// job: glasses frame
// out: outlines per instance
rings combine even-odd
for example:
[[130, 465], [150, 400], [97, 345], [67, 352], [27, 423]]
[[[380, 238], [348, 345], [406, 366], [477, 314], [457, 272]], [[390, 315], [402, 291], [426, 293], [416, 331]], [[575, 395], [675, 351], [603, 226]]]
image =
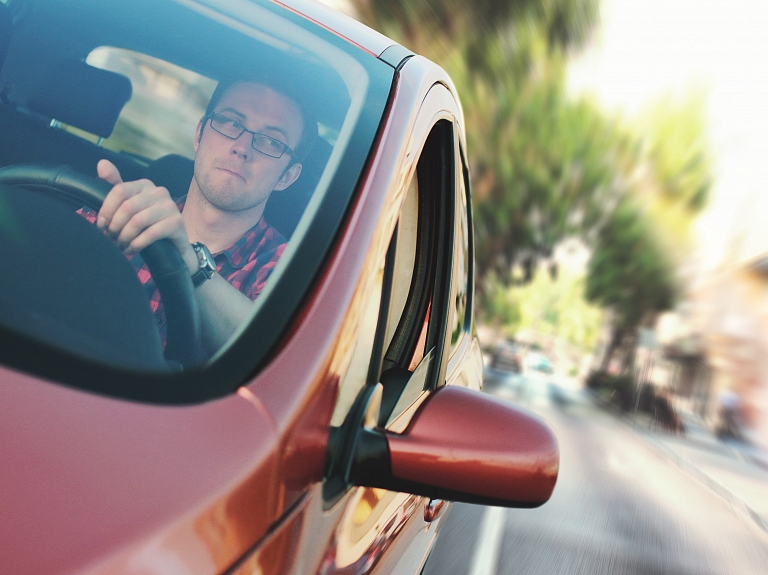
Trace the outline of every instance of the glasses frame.
[[[268, 157], [279, 159], [287, 152], [294, 162], [298, 160], [296, 153], [286, 144], [270, 136], [257, 132], [249, 130], [238, 121], [223, 114], [217, 112], [213, 112], [205, 116], [206, 122], [210, 124], [212, 130], [230, 140], [236, 140], [240, 138], [244, 132], [251, 134], [251, 147], [259, 153]], [[283, 148], [279, 155], [276, 156], [258, 149], [255, 145], [255, 137], [257, 136], [275, 142]], [[233, 123], [239, 125], [241, 129], [239, 133], [235, 136], [230, 135], [222, 132], [214, 126], [213, 121], [217, 117]]]

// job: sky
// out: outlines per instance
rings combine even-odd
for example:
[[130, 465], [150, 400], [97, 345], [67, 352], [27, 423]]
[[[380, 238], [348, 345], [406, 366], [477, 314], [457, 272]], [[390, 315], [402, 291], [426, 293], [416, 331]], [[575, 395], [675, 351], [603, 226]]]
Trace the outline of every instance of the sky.
[[697, 224], [698, 261], [704, 270], [710, 269], [727, 257], [747, 261], [761, 254], [768, 254], [768, 32], [768, 1], [762, 0], [603, 0], [601, 28], [591, 44], [570, 66], [568, 83], [571, 94], [592, 93], [608, 109], [631, 117], [651, 101], [667, 93], [684, 94], [694, 90], [704, 90], [707, 95], [708, 136], [715, 160], [715, 181], [711, 203]]

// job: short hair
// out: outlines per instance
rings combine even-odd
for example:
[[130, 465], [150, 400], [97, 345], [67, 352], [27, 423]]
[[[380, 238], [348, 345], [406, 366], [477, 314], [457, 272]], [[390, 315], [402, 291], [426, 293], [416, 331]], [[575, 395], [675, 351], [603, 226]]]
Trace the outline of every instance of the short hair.
[[[302, 116], [303, 128], [298, 144], [294, 150], [297, 162], [303, 161], [311, 150], [314, 142], [318, 135], [317, 121], [310, 106], [294, 83], [266, 74], [255, 74], [247, 76], [222, 78], [217, 85], [206, 108], [204, 118], [209, 118], [226, 92], [236, 84], [245, 83], [250, 83], [262, 85], [271, 89], [294, 102], [297, 106]], [[206, 128], [204, 122], [202, 129]]]

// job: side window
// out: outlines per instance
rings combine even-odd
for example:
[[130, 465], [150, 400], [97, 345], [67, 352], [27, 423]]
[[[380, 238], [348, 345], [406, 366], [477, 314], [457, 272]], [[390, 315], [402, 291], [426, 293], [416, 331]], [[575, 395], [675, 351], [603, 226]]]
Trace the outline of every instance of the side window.
[[362, 304], [361, 324], [350, 363], [341, 380], [339, 394], [332, 421], [333, 426], [341, 425], [363, 387], [381, 382], [384, 388], [379, 426], [385, 426], [395, 419], [425, 391], [436, 387], [444, 376], [443, 359], [447, 337], [453, 253], [450, 246], [456, 231], [453, 218], [454, 180], [453, 126], [443, 120], [434, 127], [425, 144], [415, 173], [407, 185], [397, 222], [386, 256], [381, 264], [373, 287], [366, 290]]
[[[385, 426], [397, 419], [421, 394], [441, 384], [445, 374], [443, 357], [445, 351], [453, 259], [451, 247], [455, 232], [454, 212], [455, 164], [454, 134], [452, 124], [444, 121], [435, 125], [426, 141], [417, 165], [416, 176], [410, 186], [401, 210], [394, 246], [392, 295], [386, 325], [379, 326], [387, 335], [379, 380], [384, 387], [379, 425]], [[406, 298], [404, 286], [407, 282], [408, 286]]]
[[[453, 241], [457, 231], [454, 215], [456, 192], [455, 134], [451, 123], [443, 120], [434, 125], [424, 145], [415, 170], [405, 189], [396, 225], [375, 277], [370, 278], [360, 297], [361, 320], [352, 347], [351, 360], [340, 381], [338, 397], [331, 423], [327, 473], [323, 489], [327, 501], [335, 501], [350, 488], [346, 478], [351, 465], [349, 445], [362, 426], [373, 426], [401, 433], [421, 403], [433, 389], [444, 383], [450, 334], [449, 318], [451, 314], [452, 272], [454, 265]], [[361, 488], [356, 495], [360, 497], [356, 523], [367, 523], [382, 514], [394, 495], [386, 491]]]

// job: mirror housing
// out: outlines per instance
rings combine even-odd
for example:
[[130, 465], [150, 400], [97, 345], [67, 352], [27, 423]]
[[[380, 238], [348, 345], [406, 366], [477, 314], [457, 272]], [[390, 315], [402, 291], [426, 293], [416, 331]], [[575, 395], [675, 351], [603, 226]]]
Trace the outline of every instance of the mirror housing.
[[421, 405], [404, 433], [397, 434], [379, 429], [361, 428], [356, 442], [350, 477], [351, 482], [358, 486], [376, 487], [446, 500], [497, 506], [528, 508], [538, 507], [550, 498], [556, 483], [559, 466], [559, 448], [553, 432], [541, 419], [511, 404], [480, 392], [452, 386], [446, 386], [437, 390]]

